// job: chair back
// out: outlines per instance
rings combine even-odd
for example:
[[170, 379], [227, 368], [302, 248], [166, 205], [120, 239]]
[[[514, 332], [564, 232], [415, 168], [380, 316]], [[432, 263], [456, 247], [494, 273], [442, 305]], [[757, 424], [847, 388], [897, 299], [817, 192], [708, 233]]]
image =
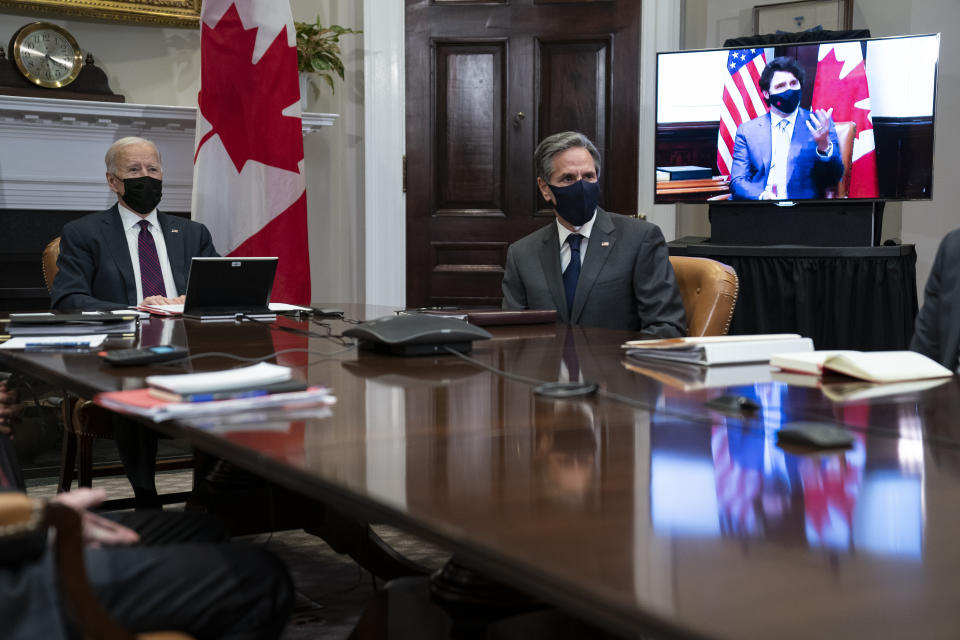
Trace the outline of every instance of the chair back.
[[738, 278], [734, 269], [728, 265], [706, 258], [670, 256], [670, 261], [676, 275], [678, 285], [686, 314], [689, 336], [713, 336], [724, 335], [728, 333], [739, 290]]
[[824, 190], [824, 198], [843, 198], [847, 196], [850, 182], [850, 170], [852, 162], [853, 145], [856, 137], [856, 123], [852, 121], [835, 122], [835, 128], [839, 143], [839, 151], [843, 164], [844, 170], [841, 179], [836, 185], [832, 185]]
[[51, 291], [54, 279], [58, 271], [57, 262], [60, 250], [60, 237], [55, 237], [43, 250], [41, 263], [44, 280], [48, 292]]

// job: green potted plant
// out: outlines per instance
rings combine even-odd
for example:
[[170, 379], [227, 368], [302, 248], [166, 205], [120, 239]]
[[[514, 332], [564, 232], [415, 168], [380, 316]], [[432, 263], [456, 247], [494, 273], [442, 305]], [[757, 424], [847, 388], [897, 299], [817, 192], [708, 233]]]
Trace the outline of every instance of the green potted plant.
[[344, 80], [344, 66], [340, 56], [341, 52], [339, 41], [341, 36], [351, 34], [361, 34], [362, 30], [355, 30], [337, 25], [323, 26], [318, 16], [316, 23], [295, 22], [298, 65], [301, 77], [301, 93], [304, 103], [307, 74], [314, 73], [323, 78], [333, 92], [335, 92], [333, 73]]

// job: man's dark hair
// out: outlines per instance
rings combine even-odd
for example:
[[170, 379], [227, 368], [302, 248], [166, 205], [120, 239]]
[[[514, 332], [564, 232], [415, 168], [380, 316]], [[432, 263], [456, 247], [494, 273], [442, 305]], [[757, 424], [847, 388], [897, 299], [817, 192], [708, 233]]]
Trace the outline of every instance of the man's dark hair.
[[798, 81], [802, 89], [805, 79], [805, 72], [795, 59], [787, 56], [782, 56], [774, 59], [766, 65], [760, 76], [758, 83], [761, 91], [769, 92], [771, 80], [775, 72], [780, 71], [790, 72]]

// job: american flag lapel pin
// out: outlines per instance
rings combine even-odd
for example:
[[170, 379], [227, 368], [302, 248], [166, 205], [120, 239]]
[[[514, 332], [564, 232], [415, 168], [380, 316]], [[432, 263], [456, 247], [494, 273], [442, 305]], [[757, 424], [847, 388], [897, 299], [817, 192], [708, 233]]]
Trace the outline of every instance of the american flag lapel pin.
[[179, 229], [173, 228], [175, 229], [171, 229], [171, 233], [179, 233]]
[[606, 247], [610, 245], [609, 241], [602, 241], [601, 243], [601, 247]]

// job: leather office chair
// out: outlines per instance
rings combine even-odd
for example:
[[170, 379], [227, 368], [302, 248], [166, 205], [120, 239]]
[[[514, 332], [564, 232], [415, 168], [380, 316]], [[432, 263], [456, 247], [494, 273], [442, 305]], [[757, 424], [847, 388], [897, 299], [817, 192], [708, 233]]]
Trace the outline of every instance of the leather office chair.
[[120, 627], [98, 601], [92, 589], [85, 569], [84, 562], [81, 522], [79, 514], [67, 506], [35, 500], [22, 493], [0, 493], [0, 546], [24, 536], [34, 535], [45, 527], [52, 526], [56, 529], [54, 546], [57, 586], [62, 601], [72, 621], [76, 623], [83, 636], [92, 640], [191, 640], [190, 636], [177, 632], [155, 632], [134, 634]]
[[843, 174], [837, 185], [829, 187], [825, 189], [824, 198], [845, 198], [848, 192], [850, 180], [850, 169], [852, 162], [853, 145], [856, 135], [856, 124], [852, 121], [845, 121], [843, 122], [835, 122], [834, 125], [837, 135], [839, 144], [839, 152], [842, 160], [844, 169]]
[[[69, 491], [73, 480], [75, 468], [78, 479], [78, 487], [92, 487], [92, 452], [94, 438], [114, 438], [113, 426], [108, 413], [88, 400], [73, 398], [64, 393], [64, 401], [62, 405], [64, 434], [58, 491]], [[44, 280], [49, 293], [58, 270], [57, 264], [60, 248], [60, 238], [56, 237], [43, 250], [41, 261]]]
[[670, 261], [676, 275], [687, 319], [689, 336], [712, 336], [727, 335], [738, 295], [739, 284], [737, 275], [733, 268], [728, 265], [706, 258], [671, 256]]

